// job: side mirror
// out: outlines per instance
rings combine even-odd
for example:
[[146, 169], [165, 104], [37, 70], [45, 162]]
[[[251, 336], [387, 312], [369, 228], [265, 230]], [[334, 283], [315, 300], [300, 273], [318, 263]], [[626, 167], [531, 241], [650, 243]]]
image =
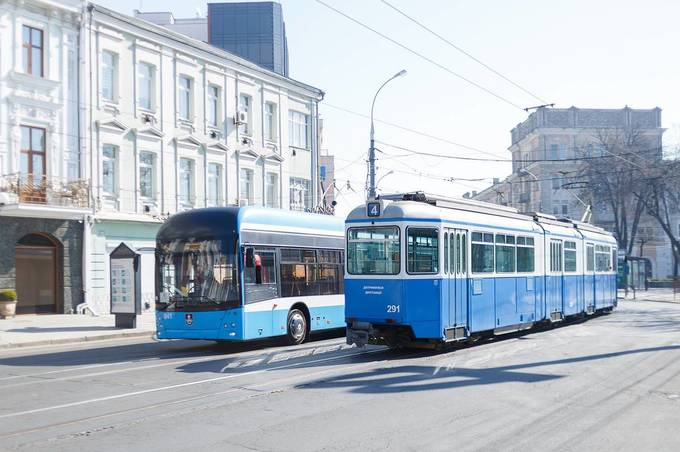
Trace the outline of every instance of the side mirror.
[[254, 249], [252, 248], [246, 248], [245, 257], [245, 266], [248, 268], [253, 268], [255, 265], [254, 253]]

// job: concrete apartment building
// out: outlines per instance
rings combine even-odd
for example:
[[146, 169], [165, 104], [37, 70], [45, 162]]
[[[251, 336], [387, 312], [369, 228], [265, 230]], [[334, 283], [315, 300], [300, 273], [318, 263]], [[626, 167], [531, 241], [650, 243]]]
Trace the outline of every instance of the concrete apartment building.
[[[641, 136], [646, 157], [652, 159], [662, 159], [662, 137], [665, 130], [661, 125], [661, 112], [660, 108], [648, 109], [634, 109], [627, 107], [620, 109], [585, 109], [573, 107], [567, 109], [541, 108], [531, 113], [527, 119], [512, 129], [510, 151], [512, 158], [512, 174], [501, 180], [496, 178], [491, 186], [471, 196], [475, 199], [515, 207], [524, 212], [541, 212], [578, 219], [582, 217], [585, 207], [578, 199], [583, 190], [565, 188], [581, 167], [579, 161], [567, 160], [589, 155], [599, 155], [597, 135], [602, 131], [636, 129]], [[641, 256], [650, 258], [654, 277], [666, 277], [672, 273], [672, 255], [669, 243], [653, 219], [643, 215], [638, 233], [643, 242]], [[596, 201], [593, 206], [592, 222], [611, 231], [613, 216], [606, 206]], [[639, 255], [640, 248], [636, 245], [634, 254]], [[650, 153], [650, 149], [659, 151]]]
[[[324, 94], [319, 89], [283, 76], [223, 50], [157, 25], [82, 1], [56, 3], [49, 0], [28, 0], [18, 3], [3, 3], [0, 7], [0, 225], [0, 287], [19, 288], [20, 308], [31, 306], [33, 312], [72, 312], [82, 303], [98, 314], [109, 311], [109, 253], [123, 242], [141, 255], [142, 304], [154, 306], [154, 249], [156, 232], [167, 216], [189, 208], [230, 205], [255, 205], [302, 210], [316, 207], [318, 199], [319, 158], [318, 105]], [[35, 275], [41, 275], [42, 285], [35, 287]]]

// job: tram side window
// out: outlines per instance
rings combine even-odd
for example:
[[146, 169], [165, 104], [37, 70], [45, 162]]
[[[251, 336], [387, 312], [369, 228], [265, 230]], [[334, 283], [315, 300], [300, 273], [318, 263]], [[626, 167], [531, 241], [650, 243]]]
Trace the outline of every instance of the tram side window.
[[612, 270], [611, 261], [611, 248], [608, 246], [600, 245], [596, 245], [595, 250], [595, 270], [599, 272], [604, 272]]
[[562, 272], [562, 243], [558, 241], [551, 241], [550, 246], [550, 258], [551, 256], [550, 265], [550, 271], [555, 272]]
[[439, 269], [438, 230], [434, 228], [407, 228], [407, 245], [408, 249], [407, 264], [407, 271], [410, 273], [437, 273]]
[[517, 237], [517, 272], [534, 272], [535, 266], [535, 257], [534, 238], [528, 237]]
[[586, 270], [589, 272], [593, 272], [595, 267], [594, 264], [595, 259], [594, 248], [593, 244], [587, 244], [586, 251]]
[[252, 262], [247, 262], [244, 270], [245, 296], [246, 303], [251, 303], [270, 299], [278, 297], [278, 290], [276, 264], [276, 252], [272, 249], [260, 249], [256, 248], [251, 251], [246, 250], [246, 255], [252, 254]]
[[493, 234], [476, 232], [473, 232], [471, 240], [472, 248], [472, 273], [492, 273], [494, 270], [494, 241]]
[[511, 273], [515, 271], [515, 237], [509, 235], [497, 234], [495, 238], [496, 243], [495, 253], [496, 251], [496, 272], [503, 273]]
[[564, 268], [565, 272], [576, 272], [577, 267], [576, 248], [576, 242], [568, 241], [564, 241]]

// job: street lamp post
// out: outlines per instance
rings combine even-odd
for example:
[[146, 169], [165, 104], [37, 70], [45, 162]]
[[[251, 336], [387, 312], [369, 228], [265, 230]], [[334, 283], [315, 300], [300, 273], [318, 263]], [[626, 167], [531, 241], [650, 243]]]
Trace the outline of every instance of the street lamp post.
[[386, 85], [391, 81], [406, 74], [406, 70], [401, 70], [381, 85], [374, 96], [371, 108], [371, 118], [370, 137], [369, 160], [369, 177], [368, 198], [372, 200], [376, 198], [375, 164], [375, 151], [374, 128], [374, 124], [373, 115], [375, 103], [378, 95], [385, 85]]
[[[538, 177], [533, 173], [527, 169], [525, 168], [520, 168], [517, 173], [521, 176], [529, 176], [533, 178], [537, 183], [541, 183]], [[539, 200], [539, 211], [543, 210], [542, 209], [542, 200]], [[531, 190], [529, 193], [529, 198], [531, 198]], [[539, 187], [539, 196], [540, 194], [540, 185]], [[531, 199], [529, 202], [531, 203]], [[531, 206], [528, 207], [531, 208]]]

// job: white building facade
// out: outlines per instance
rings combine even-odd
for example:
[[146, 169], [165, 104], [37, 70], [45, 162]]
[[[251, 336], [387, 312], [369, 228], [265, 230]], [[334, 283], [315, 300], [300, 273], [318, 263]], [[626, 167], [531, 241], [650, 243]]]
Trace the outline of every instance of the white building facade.
[[50, 1], [46, 0], [0, 1], [0, 287], [17, 289], [20, 297], [17, 312], [25, 313], [67, 312], [82, 302], [83, 221], [91, 212], [84, 152], [80, 138], [82, 125], [82, 94], [79, 81], [80, 33], [82, 2], [74, 0]]
[[[167, 216], [191, 208], [231, 205], [256, 205], [299, 210], [315, 208], [318, 196], [318, 105], [324, 93], [316, 88], [279, 75], [222, 50], [154, 24], [86, 2], [30, 1], [0, 4], [0, 173], [11, 179], [20, 174], [37, 174], [25, 163], [47, 162], [39, 169], [40, 177], [59, 177], [61, 191], [82, 196], [50, 208], [72, 223], [69, 244], [79, 244], [71, 253], [80, 255], [66, 270], [62, 262], [55, 263], [55, 291], [66, 286], [67, 275], [77, 274], [78, 299], [69, 300], [63, 294], [52, 310], [67, 313], [83, 302], [97, 314], [109, 311], [109, 253], [123, 242], [141, 255], [142, 301], [149, 309], [153, 306], [155, 233]], [[0, 207], [0, 221], [16, 224], [9, 216], [28, 209], [44, 211], [54, 197], [49, 190], [29, 200], [11, 183], [5, 183], [5, 205]], [[28, 44], [21, 38], [24, 21], [44, 31], [44, 46], [40, 59], [44, 76], [28, 75], [21, 52], [33, 53], [30, 32]], [[12, 256], [0, 261], [0, 286], [18, 287]], [[21, 145], [23, 125], [46, 130], [43, 135], [35, 131], [37, 145]], [[55, 243], [57, 261], [67, 254], [64, 243]], [[29, 98], [25, 108], [18, 97]], [[59, 234], [48, 232], [51, 240]]]

